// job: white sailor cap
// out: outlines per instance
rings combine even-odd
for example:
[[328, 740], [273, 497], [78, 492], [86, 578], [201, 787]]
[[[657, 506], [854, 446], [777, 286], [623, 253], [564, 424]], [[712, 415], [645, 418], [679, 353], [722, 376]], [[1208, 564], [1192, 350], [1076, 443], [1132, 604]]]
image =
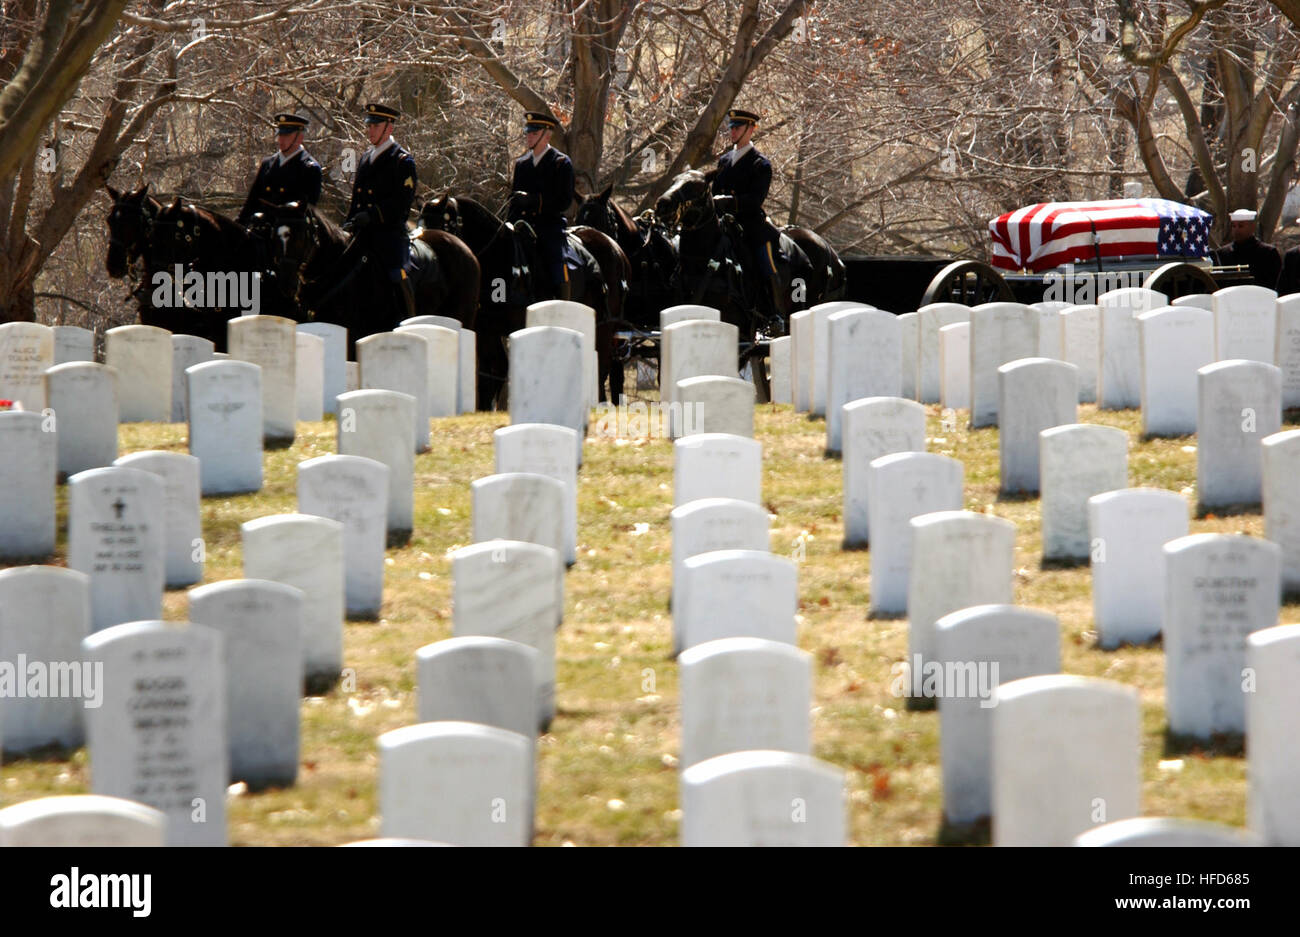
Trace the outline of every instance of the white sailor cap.
[[1234, 211], [1230, 215], [1230, 220], [1234, 222], [1256, 221], [1257, 214], [1254, 210], [1244, 209], [1239, 209]]

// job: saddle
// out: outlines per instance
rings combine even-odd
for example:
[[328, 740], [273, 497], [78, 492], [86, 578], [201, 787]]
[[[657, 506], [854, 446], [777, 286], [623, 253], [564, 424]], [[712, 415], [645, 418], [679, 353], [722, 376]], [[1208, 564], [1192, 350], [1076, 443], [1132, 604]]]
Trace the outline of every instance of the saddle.
[[406, 265], [407, 275], [413, 289], [418, 289], [423, 283], [436, 283], [440, 276], [440, 269], [437, 262], [436, 254], [430, 246], [421, 240], [413, 239], [410, 242], [408, 259]]

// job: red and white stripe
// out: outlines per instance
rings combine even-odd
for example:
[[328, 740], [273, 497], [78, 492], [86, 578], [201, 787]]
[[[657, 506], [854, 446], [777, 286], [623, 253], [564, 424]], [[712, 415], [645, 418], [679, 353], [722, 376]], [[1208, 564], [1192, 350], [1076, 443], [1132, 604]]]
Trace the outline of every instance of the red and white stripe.
[[[1107, 200], [1095, 202], [1059, 202], [1034, 204], [1002, 215], [988, 223], [993, 244], [992, 266], [1010, 270], [1025, 268], [1038, 272], [1068, 263], [1086, 263], [1095, 259], [1098, 249], [1103, 258], [1157, 255], [1161, 218], [1157, 212], [1135, 200]], [[1101, 244], [1094, 245], [1094, 227]]]

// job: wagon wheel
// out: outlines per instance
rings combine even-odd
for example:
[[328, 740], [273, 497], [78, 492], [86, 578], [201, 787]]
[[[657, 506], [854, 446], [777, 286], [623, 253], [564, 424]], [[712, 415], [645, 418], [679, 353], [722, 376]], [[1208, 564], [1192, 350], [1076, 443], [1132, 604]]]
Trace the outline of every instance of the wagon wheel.
[[1213, 293], [1219, 288], [1212, 275], [1200, 266], [1184, 262], [1170, 262], [1159, 267], [1149, 275], [1144, 285], [1148, 289], [1165, 294], [1171, 301], [1182, 296]]
[[939, 302], [954, 302], [971, 306], [994, 301], [1015, 301], [1014, 294], [999, 272], [983, 261], [955, 261], [938, 272], [931, 281], [922, 298], [921, 305]]
[[755, 389], [755, 403], [770, 403], [770, 383], [766, 365], [766, 353], [769, 349], [764, 345], [756, 344], [742, 354], [739, 362], [742, 373], [747, 362], [751, 365], [751, 379]]

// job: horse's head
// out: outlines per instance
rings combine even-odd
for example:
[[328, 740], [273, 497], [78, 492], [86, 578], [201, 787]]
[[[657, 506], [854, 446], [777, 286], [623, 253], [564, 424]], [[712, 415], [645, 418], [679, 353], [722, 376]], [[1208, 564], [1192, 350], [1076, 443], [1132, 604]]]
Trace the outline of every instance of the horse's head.
[[186, 268], [199, 258], [204, 232], [211, 224], [199, 209], [177, 196], [171, 204], [160, 208], [153, 225], [153, 235], [150, 241], [150, 261], [155, 270], [167, 270], [178, 264]]
[[597, 194], [579, 198], [579, 205], [575, 218], [575, 225], [586, 225], [613, 237], [617, 234], [619, 221], [616, 211], [610, 199], [612, 191], [612, 184]]
[[707, 220], [713, 213], [711, 183], [715, 171], [705, 172], [689, 168], [677, 176], [669, 187], [656, 202], [655, 213], [659, 220], [670, 227], [678, 225], [687, 228], [695, 227]]
[[463, 227], [463, 221], [456, 198], [447, 193], [427, 202], [420, 211], [419, 224], [425, 228], [444, 231], [460, 236]]
[[109, 276], [116, 279], [124, 277], [132, 263], [144, 253], [155, 220], [156, 204], [148, 196], [148, 183], [133, 192], [121, 192], [110, 186], [105, 187], [114, 203], [106, 220], [109, 233], [109, 245], [106, 260], [106, 268]]

